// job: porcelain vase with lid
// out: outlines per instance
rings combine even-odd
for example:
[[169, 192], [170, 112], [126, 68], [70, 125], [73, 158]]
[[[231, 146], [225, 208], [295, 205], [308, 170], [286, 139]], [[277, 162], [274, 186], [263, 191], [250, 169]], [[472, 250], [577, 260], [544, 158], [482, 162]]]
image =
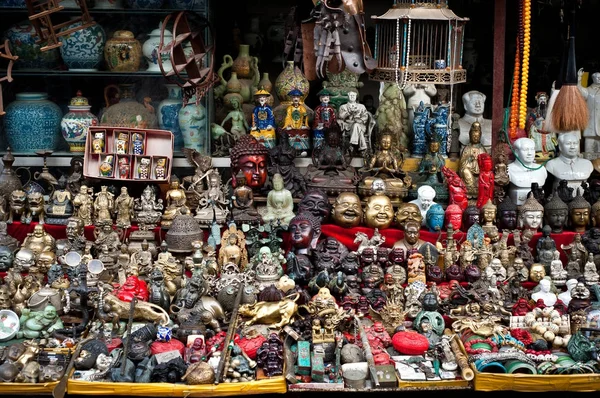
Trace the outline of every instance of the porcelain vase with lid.
[[10, 27], [4, 34], [4, 38], [8, 40], [12, 54], [19, 57], [18, 61], [14, 63], [14, 69], [24, 70], [28, 69], [37, 70], [41, 69], [44, 70], [57, 68], [60, 62], [60, 54], [57, 48], [45, 51], [41, 51], [42, 44], [37, 43], [37, 37], [35, 29], [30, 21], [26, 20]]
[[127, 30], [119, 30], [114, 32], [113, 37], [106, 41], [104, 52], [104, 59], [108, 70], [114, 72], [134, 72], [138, 71], [141, 63], [142, 55], [141, 45], [132, 32]]
[[[148, 64], [147, 72], [152, 72], [161, 73], [158, 56], [158, 50], [160, 42], [162, 22], [157, 29], [152, 30], [148, 36], [148, 39], [142, 44], [142, 52]], [[163, 53], [161, 57], [163, 69], [167, 72], [172, 70], [172, 66], [170, 61], [170, 57], [168, 53]], [[164, 46], [173, 41], [173, 34], [167, 29], [164, 30]]]
[[5, 109], [6, 113], [4, 117], [4, 129], [9, 144], [15, 153], [34, 153], [39, 150], [56, 150], [61, 139], [60, 129], [60, 125], [63, 114], [59, 106], [48, 99], [48, 94], [43, 92], [24, 92], [16, 94], [16, 100], [10, 103]]
[[61, 121], [61, 132], [68, 144], [71, 152], [84, 152], [87, 134], [90, 126], [94, 126], [98, 125], [99, 120], [94, 114], [90, 112], [91, 107], [86, 97], [83, 97], [81, 91], [78, 91], [76, 96], [71, 99], [68, 113], [64, 115]]
[[207, 113], [206, 108], [199, 101], [196, 105], [195, 96], [193, 96], [187, 105], [180, 109], [178, 117], [179, 125], [183, 139], [184, 147], [194, 149], [201, 153], [206, 154], [209, 148], [208, 142], [207, 121]]
[[[76, 31], [60, 37], [61, 45], [60, 50], [61, 56], [64, 62], [70, 70], [81, 71], [97, 71], [103, 60], [105, 43], [106, 43], [106, 35], [104, 30], [100, 24], [97, 23], [92, 26], [82, 29]], [[81, 22], [75, 22], [62, 29], [67, 30], [81, 26]]]
[[160, 102], [157, 108], [158, 121], [160, 129], [168, 130], [172, 132], [174, 137], [174, 150], [179, 150], [183, 147], [184, 143], [179, 123], [179, 113], [183, 105], [182, 88], [176, 84], [164, 84], [168, 91], [168, 97]]

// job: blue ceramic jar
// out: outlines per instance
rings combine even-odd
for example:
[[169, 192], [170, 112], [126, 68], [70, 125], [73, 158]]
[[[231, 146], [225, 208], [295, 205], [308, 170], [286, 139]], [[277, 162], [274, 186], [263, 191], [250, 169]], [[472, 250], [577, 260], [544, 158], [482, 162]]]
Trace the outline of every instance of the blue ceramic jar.
[[39, 150], [56, 150], [59, 143], [62, 138], [61, 133], [60, 125], [63, 114], [58, 105], [49, 100], [47, 93], [37, 92], [25, 92], [16, 94], [16, 100], [10, 103], [5, 109], [4, 124], [4, 129], [8, 143], [15, 153], [34, 153]]

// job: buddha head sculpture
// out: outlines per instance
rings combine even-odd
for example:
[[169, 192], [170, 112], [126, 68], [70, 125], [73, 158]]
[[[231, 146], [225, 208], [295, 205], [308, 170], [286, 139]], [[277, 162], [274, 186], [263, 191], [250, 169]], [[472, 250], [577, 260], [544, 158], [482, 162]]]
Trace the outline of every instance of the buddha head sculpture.
[[464, 231], [468, 231], [471, 226], [475, 224], [480, 224], [480, 212], [478, 207], [474, 205], [468, 205], [463, 214], [462, 229]]
[[507, 195], [502, 202], [498, 205], [497, 212], [497, 225], [500, 231], [511, 231], [517, 228], [517, 212], [518, 208], [516, 204], [510, 199]]
[[[393, 205], [390, 198], [387, 195], [380, 194], [376, 195], [373, 195], [368, 198], [364, 211], [364, 223], [366, 227], [382, 229], [389, 228], [393, 221], [394, 217], [394, 212]], [[417, 206], [417, 212], [420, 213]]]
[[545, 222], [551, 229], [553, 233], [562, 233], [563, 229], [566, 224], [568, 218], [569, 212], [569, 208], [567, 204], [561, 199], [559, 195], [555, 193], [549, 198], [544, 206], [544, 218]]
[[575, 231], [581, 233], [585, 232], [586, 228], [590, 225], [591, 204], [586, 200], [583, 197], [579, 192], [568, 205], [569, 212], [567, 224], [569, 226]]
[[445, 216], [446, 226], [452, 225], [453, 230], [460, 230], [462, 223], [462, 216], [463, 212], [460, 206], [454, 203], [447, 205], [445, 212]]
[[[230, 158], [232, 173], [234, 177], [240, 169], [246, 177], [246, 184], [255, 191], [263, 187], [267, 178], [267, 158], [269, 151], [266, 147], [259, 142], [252, 135], [244, 135], [237, 140], [235, 146], [231, 149]], [[235, 185], [235, 180], [232, 184]]]
[[530, 193], [527, 198], [525, 202], [518, 208], [518, 227], [525, 230], [526, 229], [537, 231], [541, 227], [543, 220], [544, 207], [536, 200], [534, 196]]
[[341, 192], [336, 198], [331, 210], [333, 222], [337, 225], [346, 228], [352, 228], [360, 225], [363, 218], [363, 211], [360, 198], [357, 194], [350, 192]]
[[426, 224], [431, 232], [438, 232], [442, 230], [444, 224], [445, 212], [442, 205], [436, 203], [431, 205], [428, 210], [426, 214]]
[[321, 233], [321, 221], [310, 212], [301, 212], [290, 220], [288, 227], [292, 246], [296, 249], [303, 249], [308, 248], [312, 249], [316, 248], [317, 241]]
[[497, 206], [493, 204], [490, 198], [481, 209], [480, 215], [481, 215], [483, 225], [494, 225], [497, 217]]
[[36, 257], [33, 251], [27, 248], [22, 248], [15, 253], [15, 258], [13, 264], [15, 269], [21, 272], [28, 272], [29, 268], [35, 264]]
[[298, 213], [306, 212], [306, 211], [310, 212], [313, 216], [318, 217], [322, 224], [327, 219], [330, 212], [331, 208], [328, 197], [325, 191], [315, 188], [313, 188], [308, 190], [302, 198], [298, 205]]
[[395, 215], [396, 219], [396, 224], [400, 229], [404, 230], [405, 226], [408, 221], [413, 221], [418, 222], [421, 226], [423, 219], [422, 215], [418, 205], [414, 203], [402, 203], [399, 207]]

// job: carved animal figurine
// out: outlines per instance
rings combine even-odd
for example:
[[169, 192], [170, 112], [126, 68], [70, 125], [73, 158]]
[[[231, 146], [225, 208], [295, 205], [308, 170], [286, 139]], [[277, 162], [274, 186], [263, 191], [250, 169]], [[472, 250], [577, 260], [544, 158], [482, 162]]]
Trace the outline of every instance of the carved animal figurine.
[[215, 379], [214, 369], [206, 362], [201, 361], [192, 364], [188, 367], [185, 374], [181, 378], [181, 380], [186, 382], [189, 385], [206, 384], [210, 384], [214, 383]]
[[33, 362], [28, 362], [17, 376], [14, 382], [29, 383], [37, 383], [40, 376], [40, 371], [41, 367], [38, 362], [32, 361]]
[[39, 224], [45, 224], [45, 203], [43, 195], [39, 192], [32, 192], [27, 196], [29, 212], [30, 216], [32, 220], [37, 217]]
[[[164, 309], [154, 304], [142, 301], [138, 301], [135, 308], [133, 320], [138, 321], [148, 321], [158, 323], [165, 326], [169, 320], [169, 315]], [[109, 293], [104, 298], [104, 311], [107, 313], [114, 313], [118, 315], [120, 319], [128, 319], [129, 315], [130, 303], [121, 300], [113, 294]]]
[[8, 224], [12, 224], [16, 216], [20, 222], [28, 224], [31, 222], [31, 218], [28, 207], [28, 201], [26, 192], [20, 190], [16, 190], [11, 193], [9, 200], [10, 211], [9, 212], [9, 217], [7, 221]]
[[300, 296], [299, 292], [289, 296], [278, 302], [268, 302], [260, 301], [253, 304], [244, 304], [239, 307], [239, 314], [244, 317], [249, 317], [252, 318], [245, 322], [246, 327], [256, 324], [265, 324], [275, 328], [280, 328], [290, 323], [298, 308], [296, 301]]

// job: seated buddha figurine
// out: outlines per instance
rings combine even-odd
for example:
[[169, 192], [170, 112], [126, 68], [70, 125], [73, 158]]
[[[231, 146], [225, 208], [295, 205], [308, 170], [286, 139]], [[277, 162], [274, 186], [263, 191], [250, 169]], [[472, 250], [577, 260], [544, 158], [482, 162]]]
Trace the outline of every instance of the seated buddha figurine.
[[378, 144], [374, 153], [369, 157], [365, 157], [364, 166], [358, 171], [361, 176], [361, 181], [358, 187], [358, 191], [360, 195], [368, 196], [372, 183], [375, 178], [380, 178], [384, 180], [386, 184], [386, 194], [393, 200], [400, 200], [406, 196], [408, 187], [412, 181], [401, 168], [404, 160], [401, 152], [392, 146], [392, 137], [391, 133], [385, 132], [380, 135]]
[[171, 182], [170, 189], [166, 192], [165, 197], [166, 205], [163, 216], [162, 215], [161, 225], [163, 229], [169, 229], [176, 216], [182, 214], [182, 209], [186, 209], [186, 213], [191, 212], [187, 204], [187, 199], [185, 190], [180, 185], [179, 181], [175, 176]]
[[74, 211], [72, 200], [73, 198], [71, 194], [67, 189], [67, 180], [64, 175], [58, 179], [58, 183], [50, 198], [50, 203], [45, 207], [46, 217], [45, 222], [49, 224], [66, 225], [69, 218], [73, 215]]
[[258, 223], [262, 222], [262, 217], [258, 212], [254, 204], [254, 194], [251, 188], [246, 185], [246, 175], [239, 170], [236, 176], [236, 185], [233, 191], [232, 202], [232, 214], [234, 221], [241, 223]]
[[283, 225], [288, 225], [290, 221], [295, 215], [293, 198], [291, 192], [285, 188], [282, 176], [276, 173], [273, 177], [273, 189], [268, 193], [266, 206], [267, 210], [263, 217], [264, 223], [274, 222]]
[[40, 254], [45, 251], [49, 251], [53, 252], [55, 249], [55, 238], [45, 231], [43, 225], [37, 224], [34, 228], [32, 232], [27, 234], [20, 248], [26, 248], [32, 251], [37, 258]]
[[346, 191], [355, 192], [358, 176], [353, 168], [350, 164], [350, 158], [348, 153], [344, 149], [342, 145], [342, 140], [341, 131], [338, 125], [334, 124], [327, 130], [324, 143], [320, 148], [316, 148], [313, 152], [312, 159], [312, 164], [308, 166], [305, 176], [307, 183], [307, 188], [318, 188], [326, 190], [330, 194], [338, 194]]

